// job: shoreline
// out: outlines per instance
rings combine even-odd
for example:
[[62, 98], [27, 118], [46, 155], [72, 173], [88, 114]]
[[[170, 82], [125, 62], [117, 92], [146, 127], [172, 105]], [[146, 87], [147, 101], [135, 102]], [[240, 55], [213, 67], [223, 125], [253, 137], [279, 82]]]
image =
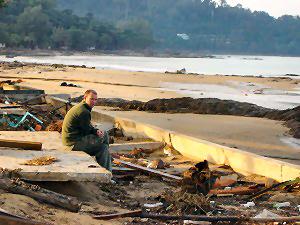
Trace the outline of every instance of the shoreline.
[[127, 50], [93, 51], [87, 51], [65, 50], [52, 50], [40, 49], [36, 50], [28, 49], [9, 49], [3, 48], [5, 49], [0, 49], [0, 55], [25, 56], [50, 56], [65, 55], [69, 56], [76, 55], [82, 55], [105, 56], [111, 56], [144, 57], [169, 58], [214, 58], [217, 56], [241, 56], [260, 57], [258, 56], [267, 57], [296, 57], [294, 58], [300, 57], [300, 55], [291, 55], [269, 54], [249, 53], [243, 52], [245, 53], [227, 52], [211, 52], [203, 51], [202, 53], [198, 52], [197, 53], [191, 52], [171, 52], [151, 50], [137, 51]]
[[[135, 73], [152, 73], [176, 75], [197, 76], [215, 76], [234, 77], [255, 78], [274, 78], [292, 80], [294, 79], [296, 81], [300, 80], [300, 74], [285, 74], [278, 76], [253, 75], [230, 74], [210, 74], [187, 72], [185, 73], [181, 71], [183, 70], [172, 71], [167, 71], [167, 70], [163, 72], [157, 71], [149, 71], [133, 70], [117, 68], [106, 67], [88, 66], [84, 64], [78, 65], [74, 64], [50, 63], [28, 62], [24, 62], [17, 60], [12, 61], [10, 60], [5, 60], [1, 59], [1, 53], [0, 56], [0, 63], [5, 63], [12, 64], [10, 63], [22, 64], [25, 66], [47, 66], [59, 68], [67, 67], [78, 68], [94, 69], [98, 70], [115, 71], [119, 71]], [[104, 56], [111, 56], [109, 55], [101, 55]], [[79, 56], [77, 55], [72, 55], [75, 56]], [[68, 55], [64, 55], [62, 56], [66, 56]], [[87, 56], [91, 56], [93, 55], [89, 55]], [[30, 57], [32, 56], [27, 56]], [[185, 68], [182, 69], [184, 70]]]

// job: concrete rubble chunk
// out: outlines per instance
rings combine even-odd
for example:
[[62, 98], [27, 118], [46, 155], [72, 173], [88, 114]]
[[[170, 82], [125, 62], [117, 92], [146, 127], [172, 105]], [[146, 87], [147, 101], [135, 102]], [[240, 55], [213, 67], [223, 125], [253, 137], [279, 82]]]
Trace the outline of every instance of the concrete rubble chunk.
[[[12, 170], [21, 169], [20, 174], [22, 179], [34, 181], [89, 181], [105, 183], [109, 183], [112, 176], [110, 172], [98, 165], [92, 157], [87, 154], [83, 152], [77, 152], [73, 151], [69, 152], [55, 151], [36, 151], [24, 150], [26, 151], [18, 150], [0, 150], [0, 163], [1, 167], [7, 169]], [[25, 161], [44, 156], [49, 156], [54, 157], [58, 160], [49, 165], [37, 166], [22, 165]]]

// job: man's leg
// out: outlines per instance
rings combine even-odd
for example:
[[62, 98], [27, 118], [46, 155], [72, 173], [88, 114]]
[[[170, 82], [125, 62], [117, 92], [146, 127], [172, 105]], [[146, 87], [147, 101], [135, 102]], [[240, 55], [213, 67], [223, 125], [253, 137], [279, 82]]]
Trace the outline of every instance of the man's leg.
[[106, 144], [102, 144], [100, 147], [100, 151], [99, 151], [95, 154], [96, 160], [98, 163], [100, 165], [107, 169], [107, 170], [112, 171], [112, 160], [111, 155], [109, 151], [109, 146]]
[[111, 156], [109, 152], [109, 137], [107, 133], [108, 132], [105, 132], [103, 138], [98, 137], [98, 136], [93, 134], [85, 136], [79, 141], [75, 144], [72, 150], [77, 151], [83, 151], [87, 153], [92, 156], [95, 156], [98, 163], [100, 165], [110, 171], [112, 170], [111, 165]]

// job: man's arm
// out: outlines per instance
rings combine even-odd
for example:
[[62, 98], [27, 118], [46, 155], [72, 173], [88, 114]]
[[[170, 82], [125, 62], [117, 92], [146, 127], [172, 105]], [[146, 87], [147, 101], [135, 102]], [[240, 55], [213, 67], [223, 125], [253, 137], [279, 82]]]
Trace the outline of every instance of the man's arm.
[[86, 135], [90, 134], [94, 134], [97, 135], [97, 129], [92, 126], [91, 121], [91, 117], [89, 113], [82, 113], [79, 118], [79, 124], [81, 132], [85, 134]]

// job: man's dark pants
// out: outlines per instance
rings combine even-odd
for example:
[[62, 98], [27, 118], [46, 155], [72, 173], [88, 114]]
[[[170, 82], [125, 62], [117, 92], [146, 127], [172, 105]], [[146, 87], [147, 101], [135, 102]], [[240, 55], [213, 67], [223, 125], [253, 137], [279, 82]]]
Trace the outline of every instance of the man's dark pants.
[[95, 156], [96, 160], [98, 164], [110, 171], [112, 171], [112, 161], [111, 156], [109, 152], [109, 137], [107, 133], [108, 132], [104, 132], [104, 136], [102, 138], [96, 135], [92, 134], [83, 137], [80, 141], [76, 142], [74, 146], [72, 148], [73, 151], [83, 151], [92, 156]]

